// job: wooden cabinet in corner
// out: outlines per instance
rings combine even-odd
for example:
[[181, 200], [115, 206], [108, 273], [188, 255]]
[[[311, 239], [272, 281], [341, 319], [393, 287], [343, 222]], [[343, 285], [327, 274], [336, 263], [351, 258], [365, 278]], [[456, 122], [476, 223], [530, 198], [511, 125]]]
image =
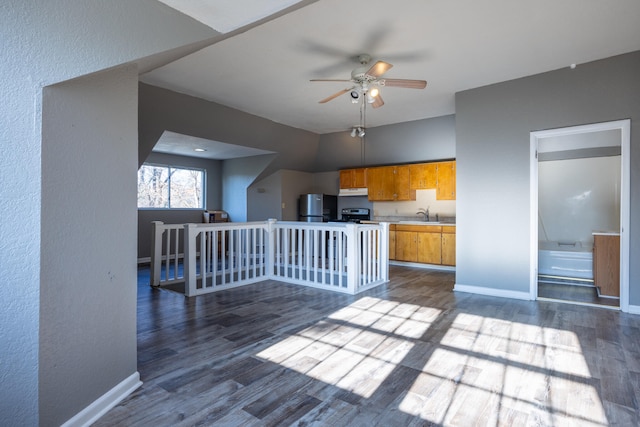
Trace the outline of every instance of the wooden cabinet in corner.
[[439, 200], [456, 200], [456, 161], [448, 161], [446, 162], [441, 162], [437, 163], [436, 172], [437, 181], [436, 186], [436, 198]]
[[340, 181], [340, 189], [359, 188], [367, 188], [367, 168], [356, 168], [354, 169], [345, 169], [339, 171]]
[[441, 250], [442, 256], [441, 255], [442, 262], [441, 260], [442, 265], [455, 266], [456, 264], [456, 226], [443, 226], [442, 229]]

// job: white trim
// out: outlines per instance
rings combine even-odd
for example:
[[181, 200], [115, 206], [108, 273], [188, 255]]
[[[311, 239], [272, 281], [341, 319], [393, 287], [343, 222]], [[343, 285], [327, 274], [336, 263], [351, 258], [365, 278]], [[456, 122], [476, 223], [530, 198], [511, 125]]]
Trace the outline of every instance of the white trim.
[[627, 306], [628, 310], [628, 313], [633, 314], [640, 315], [640, 306], [636, 305], [629, 305]]
[[62, 427], [72, 427], [89, 426], [142, 385], [140, 378], [139, 373], [135, 372], [92, 403], [62, 425]]
[[395, 265], [409, 267], [413, 267], [427, 269], [447, 271], [455, 272], [456, 270], [455, 266], [450, 266], [434, 264], [430, 264], [413, 262], [398, 261], [394, 260], [390, 260], [388, 265]]
[[538, 160], [536, 156], [539, 138], [552, 137], [591, 132], [619, 129], [621, 133], [621, 173], [620, 234], [621, 238], [620, 245], [620, 310], [624, 312], [630, 312], [629, 297], [629, 237], [630, 215], [630, 119], [621, 120], [531, 132], [530, 137], [530, 237], [531, 241], [530, 270], [530, 294], [533, 299], [537, 299], [538, 231]]
[[453, 291], [456, 291], [469, 293], [489, 296], [507, 298], [523, 300], [531, 300], [530, 292], [524, 292], [492, 288], [468, 285], [458, 284], [456, 283], [454, 286]]
[[599, 304], [584, 302], [577, 301], [561, 300], [553, 298], [538, 297], [538, 301], [544, 302], [548, 302], [566, 304], [583, 306], [606, 309], [616, 311], [620, 311], [620, 308], [617, 306], [610, 306]]

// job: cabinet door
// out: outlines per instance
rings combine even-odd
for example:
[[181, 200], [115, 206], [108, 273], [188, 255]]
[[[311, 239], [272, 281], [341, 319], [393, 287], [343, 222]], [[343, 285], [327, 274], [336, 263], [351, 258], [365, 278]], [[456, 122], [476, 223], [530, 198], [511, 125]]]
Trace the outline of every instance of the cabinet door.
[[383, 167], [369, 168], [367, 172], [369, 194], [367, 198], [371, 201], [394, 201], [394, 167]]
[[396, 258], [396, 231], [390, 230], [389, 233], [389, 259], [391, 260], [395, 260]]
[[394, 169], [394, 200], [402, 201], [415, 200], [415, 190], [411, 190], [410, 185], [410, 173], [409, 166], [395, 166]]
[[441, 233], [421, 233], [417, 233], [417, 240], [418, 262], [433, 264], [441, 264]]
[[436, 173], [437, 177], [436, 198], [439, 200], [455, 200], [456, 196], [456, 164], [454, 160], [449, 162], [441, 162], [437, 164], [437, 171]]
[[620, 262], [620, 237], [615, 235], [594, 235], [593, 268], [595, 286], [599, 287], [602, 295], [616, 297], [620, 297], [620, 272], [619, 268]]
[[339, 171], [340, 187], [342, 189], [354, 188], [353, 185], [353, 178], [354, 170], [352, 169], [348, 169]]
[[408, 231], [396, 231], [396, 250], [395, 252], [396, 260], [403, 261], [417, 262], [417, 233]]
[[352, 174], [353, 178], [353, 188], [363, 188], [367, 187], [367, 169], [365, 168], [357, 168], [359, 169], [354, 169]]
[[436, 163], [424, 163], [422, 164], [415, 164], [409, 165], [410, 175], [410, 188], [414, 190], [419, 189], [435, 189], [437, 180], [436, 177]]
[[455, 233], [442, 233], [442, 264], [444, 265], [455, 266], [456, 258], [456, 252]]

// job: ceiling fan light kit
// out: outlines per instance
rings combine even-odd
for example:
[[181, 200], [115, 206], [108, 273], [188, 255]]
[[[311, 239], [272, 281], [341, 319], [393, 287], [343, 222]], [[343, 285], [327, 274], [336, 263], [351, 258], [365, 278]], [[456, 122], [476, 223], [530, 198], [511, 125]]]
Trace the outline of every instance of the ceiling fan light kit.
[[397, 87], [401, 87], [415, 89], [424, 89], [428, 83], [424, 80], [396, 79], [383, 79], [381, 76], [394, 66], [384, 61], [376, 61], [370, 68], [368, 65], [371, 60], [371, 56], [367, 54], [362, 54], [357, 57], [361, 66], [356, 68], [352, 71], [350, 80], [332, 79], [312, 79], [311, 82], [342, 82], [353, 83], [352, 87], [344, 89], [318, 102], [325, 103], [332, 100], [345, 93], [350, 92], [351, 99], [353, 103], [359, 103], [360, 95], [374, 108], [380, 107], [385, 104], [380, 95], [378, 87], [382, 86]]
[[365, 135], [365, 131], [364, 127], [358, 126], [357, 127], [353, 127], [351, 132], [350, 135], [350, 136], [354, 138], [357, 136], [361, 138], [363, 138]]

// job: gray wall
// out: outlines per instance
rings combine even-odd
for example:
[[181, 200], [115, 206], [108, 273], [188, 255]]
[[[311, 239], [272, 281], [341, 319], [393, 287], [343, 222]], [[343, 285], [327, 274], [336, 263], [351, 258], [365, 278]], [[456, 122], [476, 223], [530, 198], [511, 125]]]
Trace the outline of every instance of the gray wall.
[[[640, 118], [640, 52], [629, 54], [577, 66], [574, 70], [568, 68], [476, 89], [461, 92], [456, 95], [457, 177], [457, 269], [456, 280], [458, 284], [522, 292], [529, 292], [529, 264], [530, 248], [536, 246], [530, 240], [529, 166], [529, 135], [531, 131], [630, 118], [632, 122], [631, 141], [631, 194], [630, 259], [640, 258], [640, 194], [637, 189], [640, 184], [640, 135], [633, 123]], [[632, 262], [630, 268], [630, 305], [640, 305], [640, 265]]]
[[[64, 175], [78, 168], [77, 179], [84, 179], [84, 168], [75, 156], [55, 165], [49, 165], [42, 156], [43, 134], [42, 89], [46, 86], [143, 58], [147, 66], [157, 60], [156, 55], [218, 34], [209, 28], [174, 12], [155, 0], [128, 1], [116, 0], [107, 5], [101, 0], [71, 0], [65, 2], [8, 0], [3, 2], [0, 18], [0, 38], [2, 42], [0, 53], [0, 103], [2, 154], [0, 158], [0, 245], [3, 255], [0, 259], [1, 283], [0, 292], [0, 381], [2, 388], [0, 403], [0, 426], [59, 424], [83, 409], [86, 397], [78, 398], [75, 392], [67, 396], [67, 402], [52, 415], [50, 399], [57, 400], [51, 393], [39, 393], [39, 374], [46, 376], [53, 374], [39, 367], [40, 343], [41, 278], [52, 274], [42, 262], [41, 253], [48, 244], [41, 236], [41, 222], [48, 214], [48, 206], [43, 204], [42, 169], [59, 169]], [[104, 376], [114, 373], [113, 381], [118, 380], [120, 367], [135, 363], [135, 355], [128, 351], [123, 355], [105, 354], [99, 359], [112, 358], [114, 369], [106, 372], [74, 372], [67, 382], [78, 385], [79, 375], [85, 375], [80, 389], [92, 395], [106, 383]], [[127, 110], [132, 97], [128, 94], [112, 108], [124, 107], [128, 115], [125, 120], [112, 126], [127, 129], [137, 126], [136, 111]], [[84, 301], [70, 297], [54, 311], [47, 307], [47, 316], [66, 318], [63, 310], [86, 313], [78, 308]], [[107, 136], [115, 134], [110, 130], [108, 134], [93, 134], [84, 142], [90, 146], [98, 143], [119, 146], [123, 141], [111, 141]], [[62, 341], [48, 343], [57, 356], [63, 348], [82, 352], [85, 347]], [[61, 255], [74, 252], [68, 246], [77, 237], [59, 234], [58, 246]], [[78, 318], [64, 327], [86, 338], [84, 319]], [[81, 200], [75, 198], [79, 206], [67, 206], [69, 216], [89, 215]], [[126, 264], [112, 272], [118, 281], [128, 279], [130, 260]], [[130, 210], [118, 203], [111, 208], [115, 217], [127, 216]], [[94, 191], [112, 191], [110, 179], [96, 184]], [[65, 285], [72, 288], [86, 284], [86, 277], [77, 277]], [[121, 330], [123, 341], [130, 343], [132, 329]], [[80, 220], [82, 231], [87, 231], [88, 217]], [[127, 83], [128, 78], [113, 87], [117, 91]], [[127, 237], [135, 248], [135, 233]], [[90, 385], [95, 374], [99, 377], [96, 386]], [[95, 196], [87, 198], [88, 206], [94, 202]], [[112, 307], [112, 301], [105, 300], [105, 307]], [[92, 248], [93, 240], [86, 240], [87, 247]], [[135, 144], [135, 135], [130, 139], [125, 142]], [[103, 130], [103, 122], [99, 120], [99, 129]], [[97, 271], [103, 278], [106, 271]]]
[[248, 188], [255, 180], [278, 156], [271, 154], [266, 155], [256, 156], [224, 160], [223, 164], [222, 183], [223, 198], [222, 205], [224, 210], [228, 212], [230, 221], [239, 222], [244, 222], [248, 220], [247, 208], [248, 204]]
[[130, 66], [46, 88], [43, 97], [42, 192], [42, 236], [41, 256], [40, 359], [39, 368], [41, 425], [58, 425], [137, 371], [136, 364], [136, 294], [135, 241], [131, 238], [136, 232], [136, 123], [132, 120], [137, 110], [137, 67]]
[[321, 172], [353, 167], [405, 163], [413, 163], [422, 161], [451, 159], [456, 157], [456, 144], [455, 119], [453, 115], [383, 126], [367, 129], [364, 141], [360, 138], [352, 138], [348, 132], [341, 132], [321, 135], [319, 148], [314, 171]]
[[283, 125], [208, 101], [157, 87], [141, 83], [139, 87], [140, 102], [139, 107], [140, 116], [139, 133], [139, 158], [144, 160], [155, 145], [164, 130], [222, 142], [272, 151], [278, 153], [270, 164], [258, 175], [258, 179], [265, 177], [280, 169], [292, 168], [308, 171], [313, 170], [319, 139], [317, 134]]
[[[205, 159], [152, 152], [143, 162], [172, 165], [173, 166], [198, 168], [206, 170], [205, 192], [206, 196], [205, 203], [206, 209], [213, 210], [222, 209], [222, 161], [218, 160]], [[139, 209], [138, 214], [138, 248], [137, 255], [138, 259], [150, 257], [151, 243], [151, 221], [161, 221], [167, 224], [180, 223], [202, 222], [202, 210], [174, 209]]]

